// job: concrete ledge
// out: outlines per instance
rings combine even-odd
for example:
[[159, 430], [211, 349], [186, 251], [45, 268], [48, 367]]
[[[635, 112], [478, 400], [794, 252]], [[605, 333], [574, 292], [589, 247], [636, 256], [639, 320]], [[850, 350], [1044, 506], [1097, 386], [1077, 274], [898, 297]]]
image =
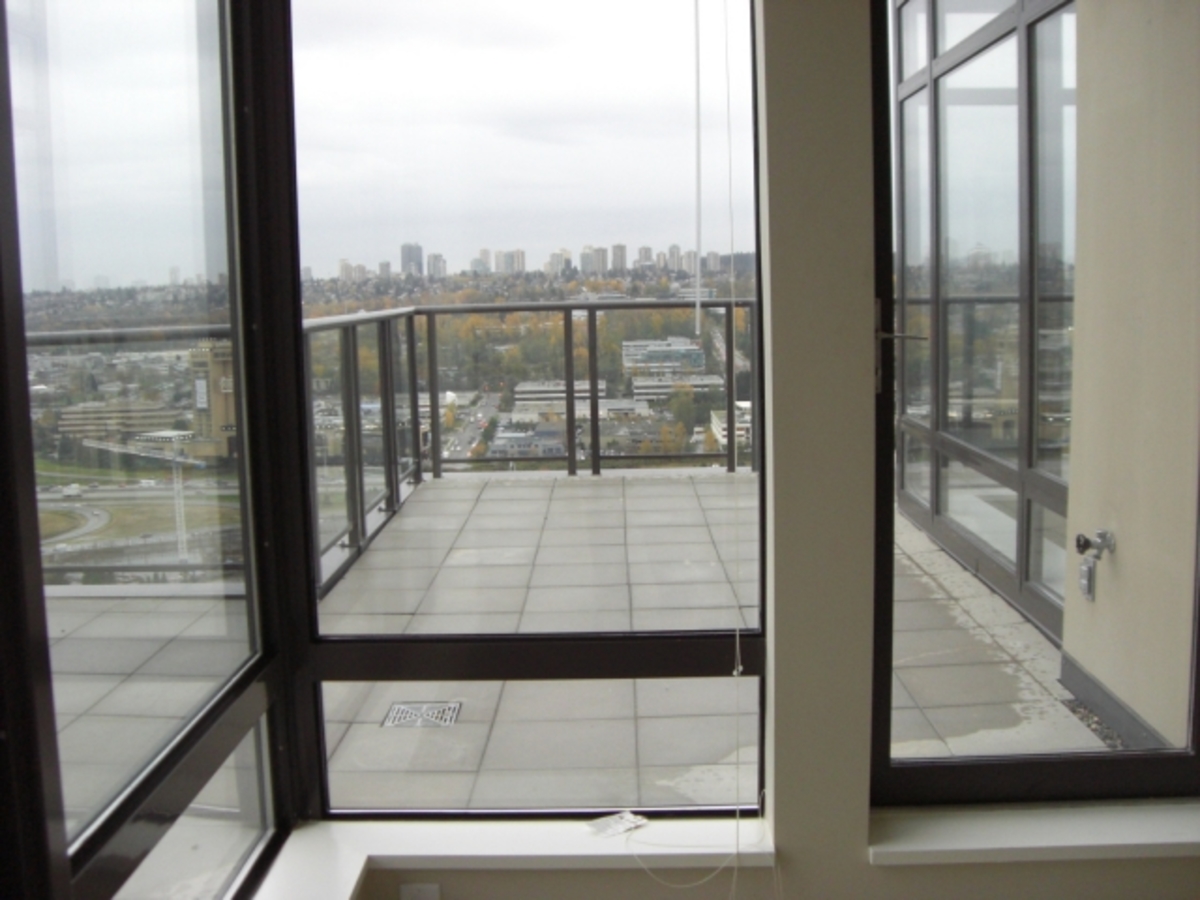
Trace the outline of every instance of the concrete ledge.
[[255, 896], [261, 900], [294, 900], [298, 897], [319, 897], [323, 900], [348, 900], [354, 896], [367, 869], [580, 870], [611, 869], [712, 869], [735, 863], [746, 868], [774, 866], [774, 851], [764, 820], [756, 819], [693, 819], [657, 820], [633, 832], [612, 838], [597, 836], [585, 821], [393, 822], [317, 822], [300, 825], [293, 832]]
[[883, 809], [871, 813], [869, 858], [872, 865], [885, 866], [1068, 860], [1185, 857], [1200, 856], [1200, 800], [1189, 800], [957, 808]]

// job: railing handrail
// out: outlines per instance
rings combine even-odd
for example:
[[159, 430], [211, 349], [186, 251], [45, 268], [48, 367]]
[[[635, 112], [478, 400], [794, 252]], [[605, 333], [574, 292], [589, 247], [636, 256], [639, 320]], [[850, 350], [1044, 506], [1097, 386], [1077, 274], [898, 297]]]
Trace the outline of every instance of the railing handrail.
[[230, 325], [226, 323], [213, 323], [155, 327], [138, 327], [57, 331], [27, 332], [25, 339], [28, 347], [53, 347], [68, 344], [103, 345], [108, 344], [163, 342], [212, 338], [228, 338], [231, 333]]

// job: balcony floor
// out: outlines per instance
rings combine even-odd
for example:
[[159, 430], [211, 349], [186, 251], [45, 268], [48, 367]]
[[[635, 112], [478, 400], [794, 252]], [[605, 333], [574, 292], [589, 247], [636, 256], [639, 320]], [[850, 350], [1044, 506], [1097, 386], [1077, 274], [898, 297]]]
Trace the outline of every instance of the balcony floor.
[[544, 473], [456, 474], [421, 484], [401, 509], [320, 604], [320, 628], [324, 634], [423, 634], [652, 631], [751, 628], [758, 625], [759, 523], [757, 475], [695, 469], [574, 477]]

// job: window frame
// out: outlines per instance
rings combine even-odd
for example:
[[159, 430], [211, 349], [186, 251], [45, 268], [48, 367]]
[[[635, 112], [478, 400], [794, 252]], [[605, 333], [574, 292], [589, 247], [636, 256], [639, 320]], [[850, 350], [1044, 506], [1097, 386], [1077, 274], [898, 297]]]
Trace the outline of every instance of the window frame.
[[[1071, 4], [1071, 0], [1015, 0], [1011, 8], [901, 81], [899, 12], [905, 0], [887, 2], [894, 27], [890, 48], [894, 65], [887, 89], [876, 84], [876, 130], [889, 134], [905, 100], [923, 90], [929, 90], [933, 215], [931, 239], [932, 345], [940, 341], [939, 255], [941, 214], [937, 169], [939, 165], [937, 92], [941, 77], [1014, 34], [1018, 42], [1021, 288], [1021, 371], [1018, 463], [1013, 467], [940, 431], [942, 378], [936, 351], [932, 368], [931, 428], [904, 418], [895, 400], [903, 394], [903, 348], [891, 354], [893, 341], [883, 341], [882, 392], [877, 409], [875, 607], [871, 800], [877, 806], [1181, 797], [1200, 795], [1200, 717], [1193, 711], [1187, 749], [910, 760], [892, 759], [890, 745], [893, 624], [893, 543], [896, 507], [1010, 600], [1046, 632], [1062, 632], [1062, 607], [1042, 587], [1029, 581], [1027, 546], [1032, 502], [1065, 516], [1067, 482], [1032, 467], [1035, 437], [1030, 426], [1035, 409], [1034, 266], [1034, 129], [1033, 32], [1038, 24]], [[1017, 559], [1013, 568], [938, 514], [939, 455], [962, 461], [1019, 492]], [[915, 436], [931, 450], [933, 484], [928, 508], [899, 487], [904, 462], [895, 455], [901, 433], [908, 440]], [[899, 304], [892, 277], [893, 265], [900, 279], [903, 257], [893, 258], [891, 234], [877, 252], [877, 267], [888, 274], [877, 281], [882, 296], [881, 320], [890, 323]], [[896, 176], [896, 247], [904, 248], [903, 144], [898, 141], [889, 177]], [[1192, 659], [1191, 702], [1200, 696], [1200, 656]], [[929, 47], [935, 47], [933, 30], [937, 15], [932, 10], [927, 19]], [[876, 74], [889, 72], [889, 63], [877, 57]], [[1200, 646], [1200, 621], [1198, 617], [1192, 646]], [[1193, 599], [1200, 599], [1200, 580], [1194, 578]]]

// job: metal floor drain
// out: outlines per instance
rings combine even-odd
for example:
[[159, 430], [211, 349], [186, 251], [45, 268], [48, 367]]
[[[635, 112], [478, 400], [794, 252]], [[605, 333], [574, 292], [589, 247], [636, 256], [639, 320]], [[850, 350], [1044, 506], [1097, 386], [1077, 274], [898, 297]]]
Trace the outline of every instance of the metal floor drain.
[[447, 727], [455, 725], [462, 703], [456, 702], [426, 702], [422, 703], [400, 702], [392, 704], [380, 727], [402, 727], [406, 728], [427, 727]]

